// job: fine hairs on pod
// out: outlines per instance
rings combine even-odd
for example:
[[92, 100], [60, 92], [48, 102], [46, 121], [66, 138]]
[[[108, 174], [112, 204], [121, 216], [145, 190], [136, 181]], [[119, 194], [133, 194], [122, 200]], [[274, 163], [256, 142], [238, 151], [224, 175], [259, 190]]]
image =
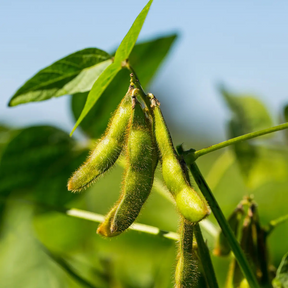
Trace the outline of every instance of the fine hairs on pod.
[[95, 148], [91, 152], [85, 163], [72, 175], [68, 182], [68, 190], [76, 192], [88, 187], [91, 184], [102, 174], [112, 167], [118, 158], [123, 149], [125, 141], [126, 132], [131, 113], [131, 94], [134, 87], [130, 86], [126, 94], [119, 105], [111, 119], [103, 137], [97, 142]]
[[153, 94], [149, 93], [148, 96], [150, 98], [154, 122], [154, 132], [157, 145], [160, 155], [162, 166], [162, 173], [164, 181], [168, 189], [174, 197], [176, 201], [177, 208], [184, 218], [193, 223], [196, 223], [200, 221], [210, 214], [209, 206], [203, 196], [199, 194], [192, 188], [187, 179], [174, 148], [170, 134], [160, 109], [160, 104]]
[[175, 272], [175, 288], [183, 288], [194, 287], [197, 282], [197, 276], [198, 278], [197, 269], [196, 258], [195, 254], [193, 250], [193, 232], [194, 224], [181, 217], [180, 234], [180, 240], [178, 250], [178, 255], [177, 264]]
[[152, 187], [155, 169], [157, 165], [158, 156], [152, 129], [152, 124], [140, 105], [135, 96], [136, 96], [138, 89], [134, 89], [133, 92], [131, 110], [132, 108], [131, 118], [129, 125], [128, 136], [125, 154], [127, 167], [124, 173], [122, 192], [119, 200], [113, 208], [109, 212], [104, 222], [99, 226], [97, 233], [107, 237], [115, 236], [124, 231], [133, 223], [139, 214], [141, 209], [149, 195]]

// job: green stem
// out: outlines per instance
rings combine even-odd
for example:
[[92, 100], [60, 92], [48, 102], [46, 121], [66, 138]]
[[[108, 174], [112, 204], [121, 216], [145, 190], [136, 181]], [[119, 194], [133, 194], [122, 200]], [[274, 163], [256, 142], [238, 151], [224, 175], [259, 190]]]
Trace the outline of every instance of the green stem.
[[207, 200], [215, 217], [219, 224], [230, 245], [235, 257], [239, 264], [251, 288], [258, 288], [259, 286], [257, 282], [256, 278], [252, 271], [248, 262], [228, 223], [225, 218], [225, 217], [216, 200], [205, 180], [198, 167], [195, 162], [189, 165], [190, 170], [195, 180], [201, 191]]
[[204, 241], [201, 230], [199, 224], [194, 225], [194, 232], [196, 239], [198, 250], [198, 255], [201, 260], [201, 263], [203, 270], [204, 275], [209, 288], [217, 288], [219, 287], [217, 281], [214, 269], [212, 263], [208, 247]]
[[[31, 205], [37, 206], [48, 210], [53, 211], [64, 214], [68, 216], [86, 220], [94, 222], [101, 223], [104, 221], [105, 217], [104, 215], [98, 214], [91, 212], [74, 208], [69, 209], [53, 207], [42, 203], [35, 202], [24, 199], [10, 199], [8, 200], [4, 197], [0, 197], [0, 201], [6, 202], [7, 201], [17, 201]], [[178, 241], [180, 238], [179, 234], [174, 232], [161, 230], [159, 228], [143, 224], [135, 223], [128, 228], [132, 230], [149, 234], [163, 237], [172, 240]]]
[[[214, 145], [195, 151], [190, 156], [191, 158], [192, 156], [194, 161], [199, 157], [209, 153], [228, 146], [236, 143], [242, 141], [251, 139], [260, 136], [288, 128], [288, 122], [276, 126], [265, 129], [258, 131], [242, 135]], [[187, 156], [192, 153], [187, 151], [186, 153], [190, 153]], [[191, 163], [191, 159], [190, 157], [190, 161]]]
[[285, 215], [274, 220], [270, 221], [269, 225], [269, 229], [268, 227], [267, 231], [268, 236], [274, 229], [274, 228], [280, 224], [281, 224], [286, 221], [288, 220], [288, 214], [286, 215]]

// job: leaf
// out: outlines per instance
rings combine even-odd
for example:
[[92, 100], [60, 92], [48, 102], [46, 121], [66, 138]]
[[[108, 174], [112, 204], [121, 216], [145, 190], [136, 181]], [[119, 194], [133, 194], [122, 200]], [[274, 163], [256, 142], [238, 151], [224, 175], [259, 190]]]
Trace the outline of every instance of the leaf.
[[42, 244], [41, 247], [46, 254], [54, 261], [70, 276], [76, 281], [84, 287], [92, 288], [96, 288], [96, 286], [87, 280], [78, 273], [71, 266], [64, 258], [50, 251], [45, 247]]
[[[261, 101], [250, 95], [237, 95], [229, 92], [224, 88], [222, 86], [220, 90], [225, 101], [233, 114], [228, 127], [229, 135], [232, 138], [248, 133], [260, 130], [274, 125], [267, 109]], [[263, 153], [263, 149], [254, 145], [249, 141], [244, 141], [236, 143], [232, 146], [238, 163], [247, 185], [251, 187], [255, 187], [262, 184], [268, 180], [271, 180], [271, 177], [265, 178], [260, 175], [268, 175], [265, 173], [261, 173], [265, 170], [261, 169], [267, 164], [267, 156]], [[279, 162], [270, 163], [275, 165], [280, 164], [278, 171], [283, 167], [279, 158]], [[272, 176], [271, 172], [268, 176]], [[265, 153], [270, 152], [266, 150]]]
[[282, 260], [277, 270], [276, 276], [274, 280], [273, 281], [273, 287], [276, 288], [288, 288], [288, 253], [286, 253], [282, 259]]
[[137, 17], [130, 29], [120, 44], [115, 54], [114, 63], [107, 67], [106, 69], [95, 82], [87, 98], [84, 108], [81, 113], [75, 125], [70, 134], [71, 136], [78, 126], [94, 105], [106, 88], [116, 75], [120, 71], [122, 67], [122, 61], [126, 60], [129, 56], [135, 44], [142, 27], [147, 15], [153, 0], [150, 0]]
[[287, 123], [288, 121], [288, 106], [287, 104], [284, 108], [284, 118]]
[[33, 230], [31, 226], [32, 217], [33, 217], [32, 207], [22, 202], [10, 202], [7, 211], [7, 216], [4, 227], [4, 236], [1, 240], [0, 251], [0, 286], [3, 287], [44, 288], [79, 288], [79, 284], [68, 274], [44, 253], [33, 236]]
[[[34, 200], [47, 204], [59, 206], [65, 204], [72, 199], [78, 196], [67, 191], [66, 186], [67, 179], [85, 157], [79, 153], [74, 152], [75, 142], [71, 139], [67, 133], [51, 126], [36, 126], [21, 130], [6, 146], [1, 159], [0, 166], [0, 196], [5, 198], [12, 192], [17, 192], [27, 195]], [[5, 202], [0, 204], [0, 219], [5, 207]]]
[[[104, 132], [107, 126], [111, 114], [116, 108], [127, 91], [129, 84], [129, 71], [122, 69], [115, 77], [103, 93], [91, 110], [83, 120], [80, 125], [83, 131], [91, 138], [99, 138]], [[129, 60], [131, 64], [136, 71], [141, 83], [144, 88], [150, 83], [160, 65], [163, 61], [170, 50], [177, 37], [176, 33], [167, 36], [158, 38], [142, 43], [136, 44], [131, 53]], [[71, 106], [74, 117], [78, 119], [85, 104], [88, 93], [79, 93], [73, 95], [71, 101]]]
[[7, 144], [14, 135], [17, 134], [17, 130], [10, 129], [9, 127], [3, 126], [0, 125], [0, 162], [1, 160], [2, 152], [3, 152]]
[[151, 4], [152, 4], [153, 0], [150, 0], [143, 9], [137, 17], [126, 35], [123, 39], [118, 48], [116, 52], [114, 62], [116, 63], [120, 63], [128, 58], [136, 42], [143, 25], [150, 8]]
[[[273, 125], [272, 120], [267, 109], [262, 102], [253, 96], [244, 94], [240, 95], [234, 94], [226, 90], [225, 88], [221, 87], [220, 90], [225, 101], [228, 106], [233, 114], [233, 119], [237, 119], [237, 123], [241, 123], [241, 133], [243, 134], [248, 133], [267, 128]], [[237, 132], [240, 133], [240, 131]]]
[[36, 126], [24, 129], [15, 137], [10, 142], [7, 146], [2, 156], [2, 160], [0, 164], [0, 172], [1, 190], [5, 190], [24, 189], [34, 187], [36, 183], [40, 180], [42, 175], [46, 173], [49, 166], [55, 164], [55, 161], [61, 159], [61, 157], [68, 155], [73, 146], [74, 142], [66, 133], [56, 128], [49, 126]]
[[[282, 119], [284, 118], [284, 121], [287, 122], [288, 122], [288, 105], [285, 105], [283, 110], [281, 114], [281, 118], [279, 118], [283, 121]], [[283, 132], [285, 136], [286, 142], [288, 142], [288, 132], [286, 128], [284, 131], [283, 129]]]
[[105, 69], [105, 71], [98, 77], [89, 93], [84, 107], [75, 125], [70, 134], [71, 137], [73, 133], [84, 118], [94, 105], [101, 95], [106, 88], [116, 75], [121, 69], [121, 65], [118, 64], [120, 63], [113, 63]]
[[55, 97], [82, 92], [89, 91], [95, 81], [104, 70], [112, 63], [111, 56], [106, 52], [96, 48], [87, 48], [71, 54], [57, 61], [56, 62], [40, 71], [25, 83], [13, 96], [9, 103], [9, 106], [14, 106], [25, 103], [46, 100]]

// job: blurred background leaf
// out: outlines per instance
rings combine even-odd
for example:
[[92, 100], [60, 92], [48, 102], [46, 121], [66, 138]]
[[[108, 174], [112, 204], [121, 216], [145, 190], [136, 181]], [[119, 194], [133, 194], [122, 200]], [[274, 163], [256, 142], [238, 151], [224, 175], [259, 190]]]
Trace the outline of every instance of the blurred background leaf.
[[288, 253], [286, 253], [283, 257], [283, 258], [277, 270], [277, 273], [275, 278], [273, 281], [273, 287], [276, 288], [288, 288]]
[[[269, 181], [284, 181], [288, 175], [288, 168], [286, 164], [286, 156], [283, 156], [284, 151], [279, 152], [279, 148], [268, 147], [266, 139], [266, 146], [260, 145], [256, 145], [251, 141], [244, 141], [234, 144], [231, 148], [234, 152], [241, 172], [244, 177], [245, 183], [250, 189], [254, 189]], [[244, 94], [235, 94], [230, 92], [222, 86], [220, 90], [223, 97], [232, 114], [232, 116], [228, 126], [228, 132], [229, 138], [236, 137], [248, 133], [271, 127], [273, 122], [268, 110], [262, 102], [253, 96]], [[275, 134], [269, 134], [263, 137], [265, 139], [275, 137]], [[259, 143], [259, 138], [256, 139]]]
[[[73, 194], [67, 191], [66, 187], [67, 179], [71, 174], [73, 170], [77, 168], [84, 159], [85, 151], [76, 151], [76, 143], [68, 134], [63, 131], [51, 126], [35, 126], [27, 128], [18, 131], [17, 135], [6, 145], [1, 158], [0, 167], [0, 196], [6, 198], [12, 191], [22, 196], [29, 195], [28, 198], [46, 204], [60, 206], [64, 205], [69, 201], [77, 197], [77, 194]], [[1, 215], [5, 206], [5, 202], [1, 202]]]
[[[85, 132], [85, 134], [92, 138], [99, 138], [105, 130], [112, 113], [118, 105], [128, 89], [129, 85], [129, 71], [125, 69], [120, 71], [112, 81], [91, 110], [80, 124], [81, 129]], [[144, 88], [146, 88], [154, 76], [160, 65], [168, 53], [177, 37], [176, 33], [166, 36], [157, 38], [153, 40], [138, 44], [136, 44], [131, 53], [129, 59], [131, 65], [136, 72]], [[72, 96], [71, 105], [73, 113], [75, 119], [78, 119], [86, 102], [88, 92], [86, 93], [79, 93]]]

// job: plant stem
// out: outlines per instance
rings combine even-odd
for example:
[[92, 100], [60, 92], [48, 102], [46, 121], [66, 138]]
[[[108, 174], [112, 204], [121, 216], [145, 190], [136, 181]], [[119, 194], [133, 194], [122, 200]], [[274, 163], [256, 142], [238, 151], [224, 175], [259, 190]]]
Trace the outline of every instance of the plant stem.
[[[104, 215], [99, 214], [87, 211], [74, 208], [67, 209], [59, 207], [55, 207], [41, 203], [35, 202], [29, 200], [23, 199], [8, 199], [8, 200], [4, 197], [0, 197], [0, 202], [13, 201], [17, 201], [27, 204], [39, 207], [46, 209], [50, 211], [54, 211], [68, 216], [86, 220], [101, 223], [104, 221], [105, 217]], [[169, 231], [165, 231], [153, 226], [145, 225], [146, 224], [133, 223], [128, 229], [162, 237], [173, 240], [178, 241], [180, 238], [179, 234], [174, 232]]]
[[196, 239], [198, 250], [198, 255], [201, 260], [201, 263], [203, 270], [204, 275], [209, 288], [217, 288], [219, 287], [217, 281], [214, 269], [212, 263], [208, 247], [204, 241], [201, 230], [199, 224], [194, 225], [194, 232]]
[[209, 187], [206, 182], [197, 165], [194, 161], [193, 163], [190, 163], [189, 168], [195, 180], [201, 191], [207, 200], [215, 217], [219, 224], [230, 245], [235, 257], [239, 264], [251, 288], [258, 288], [259, 286], [257, 282], [256, 278], [252, 271], [248, 262], [228, 223], [225, 218], [225, 217]]
[[[209, 147], [198, 150], [193, 152], [193, 156], [191, 155], [194, 159], [194, 161], [199, 157], [209, 153], [228, 146], [236, 143], [242, 141], [251, 139], [260, 136], [288, 128], [288, 122], [276, 126], [265, 129], [258, 131], [242, 135], [217, 144], [213, 145]], [[187, 151], [186, 153], [190, 153], [188, 155], [192, 153]]]
[[270, 221], [269, 226], [266, 232], [267, 232], [268, 236], [274, 229], [274, 228], [280, 224], [281, 224], [286, 221], [288, 220], [288, 214], [286, 215], [285, 215], [274, 220]]
[[[142, 232], [149, 234], [163, 237], [169, 239], [178, 241], [179, 239], [179, 234], [174, 232], [165, 231], [160, 229], [159, 228], [143, 224], [135, 223], [128, 228], [131, 230]], [[73, 208], [65, 210], [65, 214], [69, 216], [87, 220], [100, 223], [104, 221], [105, 217], [105, 216], [87, 211], [86, 211]]]

